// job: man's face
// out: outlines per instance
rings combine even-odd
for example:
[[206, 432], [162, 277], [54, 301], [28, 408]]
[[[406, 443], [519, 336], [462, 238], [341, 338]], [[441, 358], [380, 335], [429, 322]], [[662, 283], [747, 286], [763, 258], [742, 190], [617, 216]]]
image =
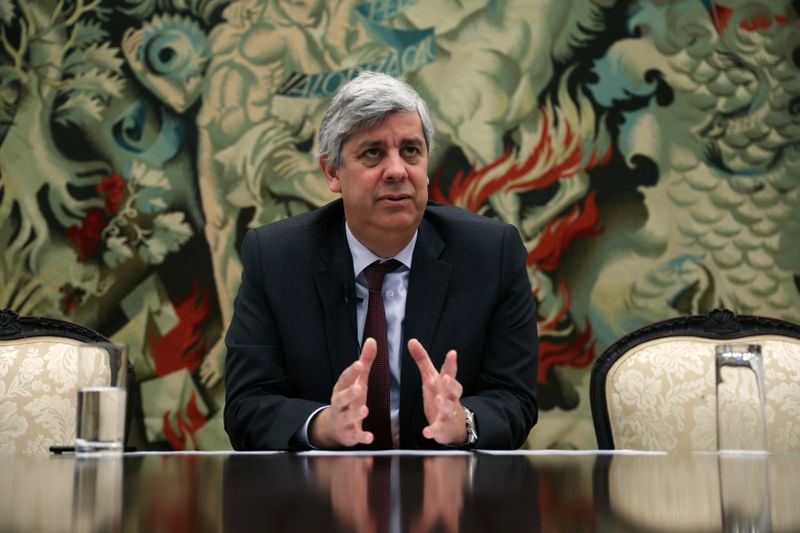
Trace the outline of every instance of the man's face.
[[428, 198], [427, 149], [420, 119], [416, 112], [390, 113], [381, 124], [360, 131], [351, 136], [342, 146], [342, 163], [340, 168], [334, 169], [320, 162], [332, 192], [341, 193], [346, 217], [351, 230], [360, 241], [378, 255], [384, 255], [378, 249], [382, 242], [408, 242], [420, 223]]

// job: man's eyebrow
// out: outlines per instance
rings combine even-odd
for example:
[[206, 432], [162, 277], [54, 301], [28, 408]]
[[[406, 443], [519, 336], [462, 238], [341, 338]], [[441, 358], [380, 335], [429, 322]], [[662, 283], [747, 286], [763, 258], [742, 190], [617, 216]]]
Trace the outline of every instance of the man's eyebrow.
[[[365, 139], [354, 146], [354, 151], [359, 152], [369, 148], [381, 147], [385, 144], [383, 140], [375, 139]], [[401, 146], [424, 146], [424, 141], [422, 137], [415, 135], [410, 137], [402, 139], [400, 143]]]
[[364, 149], [369, 148], [378, 147], [383, 145], [383, 142], [381, 140], [373, 139], [365, 139], [357, 144], [355, 147], [355, 151], [360, 151]]

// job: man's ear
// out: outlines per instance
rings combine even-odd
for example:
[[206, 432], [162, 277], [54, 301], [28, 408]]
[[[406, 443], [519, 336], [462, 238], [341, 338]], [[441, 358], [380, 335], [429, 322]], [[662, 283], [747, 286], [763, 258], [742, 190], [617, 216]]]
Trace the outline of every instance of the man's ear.
[[327, 156], [321, 156], [319, 159], [319, 165], [328, 183], [330, 192], [341, 193], [341, 186], [338, 174], [338, 169], [332, 166], [328, 165], [328, 160]]

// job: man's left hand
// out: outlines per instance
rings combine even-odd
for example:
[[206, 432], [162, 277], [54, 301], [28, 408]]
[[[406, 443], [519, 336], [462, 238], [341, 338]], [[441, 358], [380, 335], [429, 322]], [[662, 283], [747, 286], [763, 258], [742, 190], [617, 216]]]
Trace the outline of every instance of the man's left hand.
[[457, 355], [455, 350], [450, 350], [447, 354], [440, 372], [436, 371], [426, 350], [418, 340], [412, 338], [408, 343], [409, 352], [416, 363], [421, 375], [424, 412], [429, 425], [423, 429], [423, 436], [444, 445], [461, 445], [467, 441], [466, 422], [466, 416], [460, 401], [463, 389], [460, 383], [456, 380], [457, 364]]

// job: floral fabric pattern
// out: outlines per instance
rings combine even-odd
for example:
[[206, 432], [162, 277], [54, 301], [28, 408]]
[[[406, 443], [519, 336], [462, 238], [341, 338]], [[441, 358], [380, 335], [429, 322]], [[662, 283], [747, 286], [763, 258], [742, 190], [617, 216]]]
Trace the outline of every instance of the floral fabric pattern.
[[[78, 349], [83, 343], [69, 339], [50, 337], [40, 337], [0, 343], [0, 452], [18, 452], [30, 454], [47, 454], [51, 445], [74, 445], [75, 437], [77, 391]], [[110, 370], [104, 353], [98, 352], [97, 360], [91, 365], [93, 380], [99, 383]]]
[[[611, 430], [616, 448], [665, 451], [686, 450], [712, 451], [717, 449], [717, 401], [715, 383], [715, 347], [722, 341], [689, 337], [653, 340], [638, 346], [621, 357], [608, 373], [606, 385]], [[732, 431], [730, 437], [735, 444], [754, 438], [746, 429], [759, 426], [761, 419], [766, 420], [767, 438], [771, 452], [800, 451], [800, 339], [771, 336], [736, 339], [737, 343], [757, 343], [763, 347], [765, 403], [763, 415], [758, 412], [758, 390], [754, 383], [734, 374], [724, 378], [727, 394], [720, 394], [720, 414]]]

